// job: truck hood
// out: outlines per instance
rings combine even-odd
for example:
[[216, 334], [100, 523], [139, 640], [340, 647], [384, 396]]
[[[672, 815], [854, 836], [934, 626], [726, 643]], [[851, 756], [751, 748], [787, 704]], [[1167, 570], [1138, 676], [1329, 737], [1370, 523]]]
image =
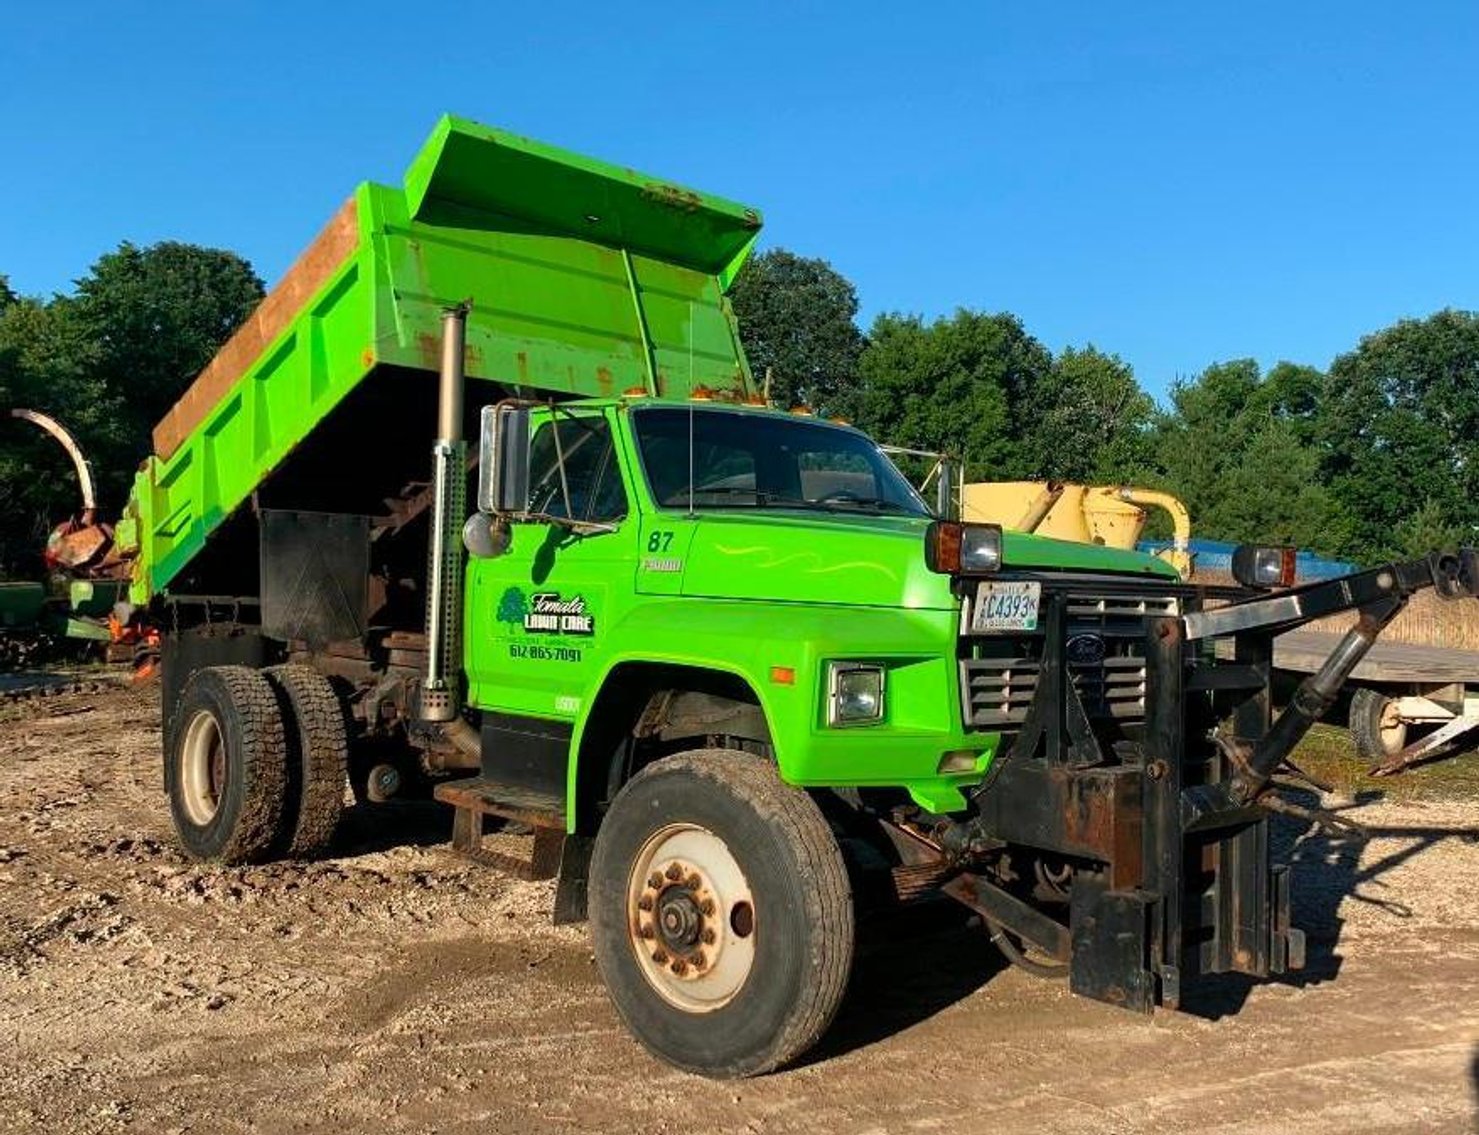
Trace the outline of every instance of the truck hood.
[[[930, 519], [910, 516], [803, 513], [774, 509], [702, 513], [687, 551], [681, 591], [688, 596], [918, 609], [953, 609], [958, 606], [948, 577], [929, 571], [924, 560], [924, 538]], [[1004, 537], [1004, 568], [1009, 571], [1048, 570], [1179, 578], [1164, 561], [1136, 552], [1009, 532]]]

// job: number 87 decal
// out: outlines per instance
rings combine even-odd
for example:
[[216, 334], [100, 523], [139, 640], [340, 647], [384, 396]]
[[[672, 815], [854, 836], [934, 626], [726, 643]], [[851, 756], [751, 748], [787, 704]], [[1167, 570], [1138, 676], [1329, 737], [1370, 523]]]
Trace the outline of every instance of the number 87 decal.
[[655, 530], [650, 533], [647, 545], [647, 550], [654, 553], [659, 552], [667, 552], [670, 548], [674, 536], [673, 531]]

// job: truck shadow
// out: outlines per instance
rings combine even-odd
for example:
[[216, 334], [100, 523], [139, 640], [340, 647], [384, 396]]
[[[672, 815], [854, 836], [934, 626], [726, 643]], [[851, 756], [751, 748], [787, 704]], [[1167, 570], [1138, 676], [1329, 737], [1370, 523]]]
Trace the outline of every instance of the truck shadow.
[[[1396, 844], [1378, 857], [1362, 856], [1366, 845], [1360, 838], [1276, 815], [1271, 820], [1271, 859], [1291, 864], [1293, 875], [1293, 924], [1306, 933], [1306, 963], [1302, 970], [1264, 980], [1234, 974], [1195, 979], [1186, 986], [1181, 1009], [1211, 1020], [1238, 1012], [1255, 986], [1271, 982], [1302, 988], [1319, 984], [1336, 977], [1342, 965], [1340, 943], [1345, 921], [1341, 910], [1347, 900], [1374, 907], [1393, 920], [1411, 919], [1413, 910], [1390, 890], [1385, 875], [1447, 839], [1479, 842], [1479, 827], [1366, 826], [1371, 839]], [[1382, 797], [1379, 791], [1364, 791], [1347, 807], [1358, 807]], [[1304, 807], [1319, 803], [1313, 795], [1286, 794]]]
[[1471, 1057], [1469, 1072], [1471, 1093], [1473, 1101], [1474, 1130], [1479, 1131], [1479, 1044], [1476, 1044]]
[[834, 1023], [817, 1046], [802, 1060], [803, 1065], [823, 1062], [894, 1036], [930, 1018], [980, 989], [1008, 966], [984, 931], [972, 923], [970, 913], [953, 901], [942, 899], [870, 916], [859, 923], [857, 951], [848, 992]]
[[1479, 1131], [1479, 1044], [1475, 1044], [1469, 1068], [1471, 1093], [1473, 1098], [1473, 1114], [1475, 1131]]
[[453, 811], [446, 805], [430, 799], [406, 799], [374, 804], [358, 803], [346, 811], [334, 839], [332, 855], [351, 857], [389, 850], [398, 846], [427, 847], [451, 842]]

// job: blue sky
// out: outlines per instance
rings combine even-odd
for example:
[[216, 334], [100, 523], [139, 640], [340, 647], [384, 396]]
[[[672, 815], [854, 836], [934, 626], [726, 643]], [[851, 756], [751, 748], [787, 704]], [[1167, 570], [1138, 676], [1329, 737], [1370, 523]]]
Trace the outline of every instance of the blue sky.
[[0, 267], [23, 293], [60, 291], [118, 241], [187, 240], [236, 249], [272, 282], [359, 179], [396, 180], [439, 114], [449, 110], [758, 205], [767, 217], [766, 243], [826, 258], [858, 285], [865, 322], [884, 309], [939, 315], [960, 306], [1016, 312], [1050, 348], [1091, 343], [1125, 357], [1151, 392], [1216, 360], [1247, 356], [1324, 364], [1368, 331], [1446, 306], [1479, 308], [1479, 6], [1471, 3], [900, 3], [700, 5], [532, 4], [92, 3], [10, 5], [0, 35]]

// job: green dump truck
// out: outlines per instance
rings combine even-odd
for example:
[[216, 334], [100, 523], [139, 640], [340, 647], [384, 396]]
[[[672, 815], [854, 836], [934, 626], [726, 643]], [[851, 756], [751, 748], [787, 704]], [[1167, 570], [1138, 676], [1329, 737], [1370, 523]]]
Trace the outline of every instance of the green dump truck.
[[[1206, 973], [1269, 974], [1300, 965], [1303, 939], [1289, 923], [1289, 877], [1269, 859], [1270, 778], [1387, 620], [1422, 586], [1467, 597], [1479, 568], [1470, 552], [1393, 565], [1331, 583], [1273, 592], [1290, 564], [1279, 549], [1243, 549], [1237, 589], [1192, 588], [1151, 557], [960, 523], [931, 509], [865, 434], [798, 409], [766, 407], [750, 375], [725, 293], [761, 229], [755, 210], [465, 121], [443, 119], [398, 186], [363, 184], [159, 426], [117, 538], [132, 562], [131, 603], [163, 633], [164, 784], [181, 844], [193, 857], [230, 863], [323, 852], [339, 823], [348, 768], [372, 797], [420, 776], [454, 809], [453, 843], [507, 869], [556, 880], [554, 917], [589, 920], [598, 964], [623, 1021], [660, 1058], [706, 1075], [755, 1075], [798, 1057], [826, 1030], [848, 983], [857, 911], [948, 895], [975, 910], [1011, 959], [1098, 999], [1141, 1011], [1178, 1004], [1184, 983]], [[1279, 716], [1269, 702], [1272, 634], [1351, 606], [1364, 618]], [[487, 819], [520, 825], [530, 854], [517, 860]]]

